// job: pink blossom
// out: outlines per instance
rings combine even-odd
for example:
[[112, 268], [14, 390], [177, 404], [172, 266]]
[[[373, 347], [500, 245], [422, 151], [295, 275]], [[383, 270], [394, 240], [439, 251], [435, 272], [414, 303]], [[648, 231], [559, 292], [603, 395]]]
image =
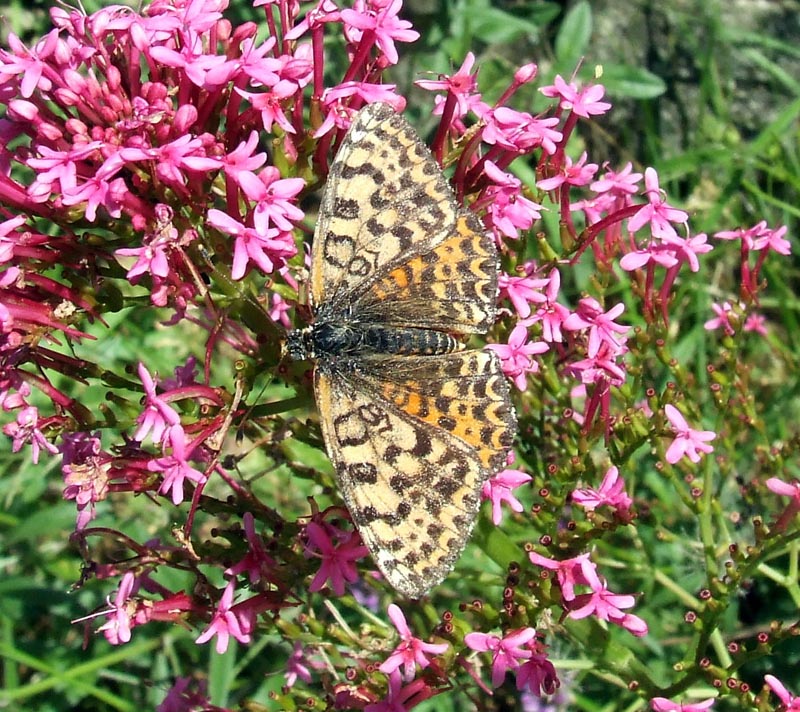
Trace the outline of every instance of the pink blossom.
[[482, 487], [482, 498], [492, 502], [492, 520], [495, 526], [499, 525], [502, 519], [502, 503], [506, 502], [513, 511], [522, 512], [524, 508], [521, 502], [513, 495], [512, 490], [533, 480], [531, 476], [519, 470], [511, 469], [503, 469], [485, 481]]
[[743, 325], [743, 330], [746, 332], [753, 332], [766, 337], [768, 333], [766, 326], [767, 320], [763, 315], [756, 313], [752, 313], [747, 316]]
[[571, 157], [566, 156], [565, 160], [558, 173], [550, 177], [538, 180], [536, 184], [537, 188], [546, 191], [551, 191], [564, 185], [573, 186], [580, 186], [589, 185], [598, 169], [598, 164], [586, 164], [587, 154], [584, 150], [577, 162], [573, 164]]
[[296, 254], [296, 247], [291, 233], [274, 228], [260, 229], [258, 225], [253, 228], [247, 227], [219, 209], [209, 209], [207, 223], [236, 238], [235, 239], [234, 254], [231, 276], [233, 280], [240, 280], [245, 274], [249, 262], [253, 262], [266, 274], [272, 273], [274, 269]]
[[470, 649], [480, 652], [492, 652], [492, 684], [495, 688], [503, 684], [507, 671], [516, 670], [520, 667], [520, 661], [530, 659], [533, 651], [524, 646], [535, 637], [536, 633], [535, 629], [529, 627], [510, 631], [502, 638], [494, 635], [475, 632], [467, 634], [464, 638], [464, 642]]
[[698, 255], [704, 254], [709, 252], [713, 249], [713, 245], [707, 244], [707, 235], [704, 233], [699, 233], [685, 239], [681, 238], [668, 240], [665, 244], [673, 250], [681, 263], [688, 263], [692, 272], [699, 272], [699, 264]]
[[274, 322], [279, 323], [283, 326], [288, 329], [291, 324], [288, 313], [291, 309], [291, 305], [276, 292], [273, 292], [271, 299], [271, 305], [268, 311], [268, 315]]
[[712, 304], [712, 310], [716, 313], [716, 317], [705, 322], [703, 327], [707, 330], [712, 330], [720, 328], [724, 329], [726, 335], [731, 336], [735, 334], [735, 330], [730, 320], [733, 309], [731, 304], [726, 301], [720, 305], [718, 304]]
[[599, 302], [591, 297], [585, 297], [580, 300], [576, 311], [567, 318], [562, 325], [565, 330], [572, 331], [589, 328], [587, 353], [590, 358], [597, 356], [602, 345], [606, 344], [612, 351], [618, 351], [624, 344], [626, 340], [620, 336], [629, 332], [629, 327], [618, 324], [614, 321], [625, 309], [624, 304], [620, 303], [605, 312]]
[[778, 697], [782, 704], [785, 711], [790, 712], [800, 710], [800, 696], [793, 696], [787, 689], [779, 679], [772, 675], [767, 674], [764, 678], [766, 683], [774, 694]]
[[483, 141], [490, 145], [495, 145], [520, 153], [526, 153], [540, 146], [549, 155], [555, 154], [557, 144], [563, 140], [563, 134], [555, 128], [560, 123], [557, 117], [536, 118], [530, 114], [502, 106], [494, 108], [480, 101], [472, 108], [485, 125], [482, 135]]
[[126, 276], [131, 283], [136, 283], [136, 279], [142, 275], [148, 273], [157, 278], [166, 278], [169, 274], [169, 263], [164, 243], [159, 243], [144, 245], [137, 248], [122, 248], [115, 250], [114, 254], [124, 257], [137, 257], [136, 263], [127, 271]]
[[676, 256], [676, 252], [672, 244], [657, 240], [652, 240], [645, 246], [639, 249], [633, 250], [623, 255], [620, 261], [620, 267], [626, 271], [634, 271], [646, 265], [660, 265], [668, 269], [674, 267], [680, 263]]
[[560, 290], [560, 273], [555, 267], [548, 276], [548, 284], [544, 292], [545, 302], [537, 311], [535, 315], [535, 321], [542, 323], [542, 337], [544, 341], [550, 343], [563, 341], [562, 328], [564, 323], [570, 314], [569, 310], [557, 301]]
[[601, 177], [589, 185], [590, 189], [597, 193], [609, 193], [617, 197], [627, 197], [636, 194], [639, 190], [639, 183], [644, 175], [633, 171], [632, 163], [628, 162], [620, 171], [616, 172], [608, 169]]
[[243, 515], [243, 524], [248, 547], [248, 552], [238, 563], [225, 570], [225, 575], [233, 578], [243, 573], [247, 572], [251, 584], [255, 584], [264, 579], [269, 580], [269, 576], [277, 565], [274, 559], [267, 552], [262, 539], [255, 531], [255, 519], [249, 511]]
[[596, 579], [595, 564], [590, 560], [588, 552], [575, 557], [561, 560], [555, 560], [544, 557], [534, 551], [530, 551], [529, 556], [532, 563], [556, 572], [557, 577], [564, 601], [570, 602], [576, 598], [575, 587], [581, 585], [586, 585], [590, 579]]
[[235, 587], [235, 581], [231, 580], [227, 585], [220, 600], [217, 608], [208, 627], [195, 641], [198, 645], [207, 642], [213, 637], [217, 637], [215, 648], [218, 654], [222, 654], [227, 651], [229, 640], [231, 636], [241, 643], [246, 644], [250, 642], [251, 638], [247, 625], [243, 625], [233, 608], [233, 599]]
[[406, 712], [423, 701], [432, 697], [435, 693], [423, 679], [415, 679], [407, 685], [403, 686], [403, 679], [398, 669], [388, 676], [389, 683], [387, 697], [379, 702], [369, 704], [364, 707], [364, 712]]
[[541, 290], [550, 283], [548, 279], [536, 279], [530, 276], [515, 276], [502, 273], [498, 277], [499, 299], [508, 298], [518, 315], [524, 319], [531, 315], [530, 303], [545, 303], [546, 299]]
[[163, 477], [159, 492], [166, 494], [171, 491], [173, 504], [177, 506], [184, 500], [184, 483], [187, 479], [197, 484], [204, 484], [207, 479], [203, 473], [189, 465], [188, 459], [191, 455], [191, 447], [188, 454], [184, 431], [181, 426], [177, 425], [170, 429], [169, 442], [172, 449], [172, 453], [163, 457], [151, 460], [147, 464], [147, 470], [162, 473]]
[[605, 581], [600, 579], [595, 569], [591, 568], [584, 571], [587, 575], [587, 584], [591, 587], [591, 592], [578, 594], [566, 607], [570, 618], [579, 619], [592, 615], [601, 620], [612, 623], [624, 628], [637, 637], [642, 637], [648, 633], [647, 623], [639, 617], [629, 613], [624, 613], [622, 609], [629, 608], [635, 604], [634, 596], [627, 594], [616, 594], [609, 590]]
[[575, 489], [571, 496], [573, 502], [589, 511], [593, 511], [600, 506], [607, 506], [626, 513], [632, 504], [632, 499], [625, 493], [625, 483], [619, 475], [617, 467], [613, 466], [607, 470], [598, 489], [590, 488]]
[[440, 75], [438, 80], [419, 80], [414, 83], [418, 86], [429, 91], [443, 91], [455, 97], [457, 106], [456, 115], [460, 118], [464, 117], [472, 106], [470, 100], [477, 87], [477, 72], [472, 72], [475, 61], [475, 56], [472, 52], [468, 52], [460, 68], [452, 75]]
[[134, 435], [134, 439], [142, 443], [149, 433], [154, 444], [163, 444], [168, 438], [172, 428], [179, 425], [180, 419], [178, 415], [161, 396], [156, 393], [156, 382], [141, 361], [138, 366], [138, 374], [143, 384], [145, 393], [145, 407], [143, 411], [137, 418], [138, 428]]
[[129, 571], [124, 574], [120, 582], [119, 587], [110, 611], [106, 614], [108, 620], [97, 630], [103, 632], [110, 644], [117, 645], [129, 642], [131, 638], [132, 619], [138, 607], [136, 602], [132, 598], [138, 588], [135, 575]]
[[260, 112], [262, 124], [265, 131], [269, 133], [273, 133], [273, 125], [276, 124], [287, 133], [295, 134], [296, 130], [287, 118], [283, 107], [284, 101], [296, 93], [298, 87], [292, 81], [282, 80], [264, 92], [250, 92], [235, 86], [235, 91], [242, 97], [247, 99], [251, 104], [254, 110]]
[[312, 679], [310, 670], [306, 663], [308, 657], [304, 647], [300, 642], [295, 642], [292, 653], [287, 661], [286, 668], [284, 675], [286, 679], [286, 686], [290, 688], [295, 684], [298, 679], [310, 684]]
[[108, 496], [111, 465], [111, 457], [102, 453], [99, 438], [91, 436], [87, 433], [73, 433], [64, 435], [60, 449], [62, 453], [62, 472], [65, 486], [63, 492], [64, 499], [75, 501], [78, 513], [76, 525], [76, 530], [81, 531], [95, 516], [95, 503], [103, 500]]
[[423, 669], [430, 665], [427, 655], [442, 655], [449, 647], [447, 643], [437, 644], [427, 643], [413, 636], [408, 626], [405, 618], [400, 608], [394, 604], [390, 604], [388, 608], [388, 614], [398, 631], [401, 641], [390, 656], [377, 668], [382, 672], [388, 675], [402, 667], [404, 680], [409, 683], [414, 677], [416, 663]]
[[658, 175], [654, 168], [648, 167], [645, 171], [645, 184], [648, 203], [639, 210], [628, 222], [628, 229], [633, 233], [650, 223], [651, 232], [654, 237], [665, 239], [677, 239], [678, 235], [672, 224], [685, 225], [688, 220], [688, 214], [669, 205], [659, 185]]
[[622, 358], [627, 351], [626, 346], [611, 347], [608, 342], [603, 342], [596, 355], [570, 363], [567, 370], [579, 376], [582, 383], [600, 385], [604, 384], [621, 385], [626, 381], [625, 365]]
[[242, 186], [242, 174], [248, 174], [250, 182], [257, 179], [255, 172], [267, 161], [267, 153], [263, 151], [258, 153], [254, 153], [259, 144], [259, 136], [257, 131], [253, 130], [246, 141], [242, 141], [235, 149], [222, 158], [222, 167], [225, 173], [238, 184]]
[[374, 31], [376, 43], [390, 64], [397, 64], [399, 59], [394, 42], [415, 42], [419, 37], [419, 33], [411, 29], [412, 23], [399, 19], [398, 14], [402, 6], [402, 0], [391, 0], [379, 2], [364, 0], [356, 0], [353, 9], [342, 10], [340, 14], [341, 19], [346, 26], [346, 33], [353, 41], [360, 42], [364, 30]]
[[521, 391], [527, 389], [527, 374], [538, 372], [538, 365], [530, 356], [546, 352], [550, 347], [543, 342], [527, 342], [528, 333], [526, 326], [519, 323], [512, 331], [507, 344], [491, 344], [487, 347], [495, 352], [500, 359], [503, 373], [514, 381], [517, 388]]
[[357, 532], [335, 532], [339, 541], [335, 542], [328, 530], [334, 529], [328, 525], [328, 529], [313, 521], [306, 526], [306, 535], [308, 542], [305, 555], [321, 558], [321, 566], [309, 587], [309, 591], [320, 591], [329, 580], [336, 595], [340, 596], [344, 595], [346, 583], [352, 583], [358, 580], [358, 573], [354, 562], [368, 555], [368, 548], [361, 543], [361, 539]]
[[791, 254], [791, 243], [783, 237], [788, 231], [787, 225], [774, 229], [767, 229], [764, 224], [764, 229], [758, 234], [754, 241], [753, 250], [771, 250], [783, 255], [787, 255]]
[[711, 698], [695, 703], [676, 703], [666, 698], [660, 697], [651, 698], [650, 705], [651, 709], [657, 712], [702, 712], [712, 707], [716, 700], [715, 698]]
[[785, 482], [778, 478], [773, 477], [768, 479], [766, 483], [767, 488], [779, 495], [792, 497], [799, 506], [800, 504], [800, 480], [795, 480], [791, 483]]
[[717, 437], [713, 431], [700, 431], [690, 428], [684, 417], [677, 408], [668, 403], [665, 407], [665, 413], [675, 431], [676, 436], [666, 452], [666, 460], [671, 464], [675, 464], [685, 455], [694, 463], [700, 462], [701, 453], [710, 453], [715, 449], [707, 443]]
[[521, 665], [516, 674], [517, 689], [521, 691], [527, 688], [532, 693], [538, 696], [554, 694], [561, 684], [553, 664], [546, 656], [546, 646], [536, 638], [527, 643], [533, 655]]
[[486, 161], [484, 168], [485, 175], [492, 181], [494, 185], [489, 185], [482, 194], [481, 203], [488, 203], [487, 224], [495, 230], [496, 234], [512, 238], [518, 238], [520, 230], [527, 230], [532, 226], [533, 222], [541, 217], [541, 206], [522, 195], [521, 181], [511, 174], [503, 171], [490, 161]]
[[31, 457], [33, 464], [38, 464], [40, 451], [43, 449], [53, 454], [58, 453], [58, 448], [47, 440], [39, 427], [39, 420], [38, 409], [33, 406], [28, 406], [19, 411], [15, 422], [3, 425], [3, 433], [12, 438], [12, 452], [19, 452], [23, 446], [28, 443], [31, 445]]
[[280, 179], [280, 172], [273, 166], [266, 166], [254, 180], [251, 173], [240, 173], [241, 186], [246, 195], [257, 203], [253, 219], [256, 230], [261, 234], [266, 234], [271, 224], [283, 231], [291, 231], [294, 227], [294, 223], [302, 220], [305, 213], [292, 203], [305, 185], [305, 181], [301, 178]]
[[549, 97], [559, 97], [559, 104], [562, 109], [571, 110], [577, 115], [588, 119], [593, 115], [601, 115], [607, 112], [611, 107], [610, 103], [600, 101], [605, 91], [603, 85], [598, 84], [590, 85], [579, 90], [576, 84], [572, 82], [567, 83], [560, 75], [556, 75], [553, 85], [541, 87], [539, 92]]

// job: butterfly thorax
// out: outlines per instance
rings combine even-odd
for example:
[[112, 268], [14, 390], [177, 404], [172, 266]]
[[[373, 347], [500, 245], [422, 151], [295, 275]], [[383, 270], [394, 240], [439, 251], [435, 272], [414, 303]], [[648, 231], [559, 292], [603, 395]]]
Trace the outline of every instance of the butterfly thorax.
[[411, 327], [396, 327], [360, 322], [334, 322], [321, 320], [303, 329], [291, 331], [287, 338], [287, 352], [295, 360], [312, 359], [330, 360], [340, 357], [362, 357], [372, 355], [436, 355], [450, 353], [463, 349], [463, 344], [450, 334], [435, 330]]

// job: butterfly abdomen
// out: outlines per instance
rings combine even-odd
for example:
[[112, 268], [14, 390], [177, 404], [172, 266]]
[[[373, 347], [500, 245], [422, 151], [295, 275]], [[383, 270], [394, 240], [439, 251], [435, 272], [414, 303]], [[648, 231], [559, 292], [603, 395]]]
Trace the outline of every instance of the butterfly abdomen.
[[404, 328], [393, 327], [369, 326], [365, 329], [365, 347], [378, 353], [405, 355], [429, 355], [444, 354], [459, 350], [464, 347], [462, 343], [449, 334], [440, 331], [408, 327]]
[[334, 323], [322, 321], [314, 324], [301, 332], [293, 332], [290, 336], [290, 341], [302, 341], [304, 347], [302, 355], [295, 353], [295, 357], [310, 358], [319, 358], [343, 356], [366, 356], [372, 354], [403, 355], [435, 355], [451, 353], [462, 349], [464, 344], [449, 334], [434, 330], [410, 327], [390, 327], [372, 324], [350, 323]]

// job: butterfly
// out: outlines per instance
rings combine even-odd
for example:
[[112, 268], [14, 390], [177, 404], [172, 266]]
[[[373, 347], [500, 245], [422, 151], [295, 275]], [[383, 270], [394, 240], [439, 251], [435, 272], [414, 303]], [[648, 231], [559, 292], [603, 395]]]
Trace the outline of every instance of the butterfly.
[[292, 358], [315, 360], [314, 389], [326, 451], [335, 468], [340, 493], [361, 536], [386, 580], [401, 594], [417, 599], [445, 578], [466, 545], [478, 513], [483, 482], [505, 465], [516, 431], [516, 419], [498, 357], [492, 352], [465, 348], [463, 336], [486, 333], [496, 317], [498, 258], [495, 244], [474, 213], [461, 207], [436, 161], [409, 123], [386, 104], [374, 103], [357, 112], [330, 169], [312, 244], [309, 297], [313, 323], [287, 334], [287, 351]]

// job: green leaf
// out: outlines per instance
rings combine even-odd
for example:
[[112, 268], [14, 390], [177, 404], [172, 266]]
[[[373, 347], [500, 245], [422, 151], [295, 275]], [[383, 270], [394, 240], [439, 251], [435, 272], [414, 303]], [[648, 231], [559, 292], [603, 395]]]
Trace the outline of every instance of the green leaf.
[[640, 99], [651, 99], [662, 95], [666, 90], [666, 85], [662, 79], [644, 68], [621, 64], [603, 64], [603, 72], [600, 81], [605, 87], [609, 96], [618, 98], [625, 97]]
[[581, 57], [587, 53], [592, 31], [592, 12], [589, 3], [583, 0], [571, 8], [564, 18], [555, 41], [555, 53], [559, 64], [568, 66], [577, 65]]

